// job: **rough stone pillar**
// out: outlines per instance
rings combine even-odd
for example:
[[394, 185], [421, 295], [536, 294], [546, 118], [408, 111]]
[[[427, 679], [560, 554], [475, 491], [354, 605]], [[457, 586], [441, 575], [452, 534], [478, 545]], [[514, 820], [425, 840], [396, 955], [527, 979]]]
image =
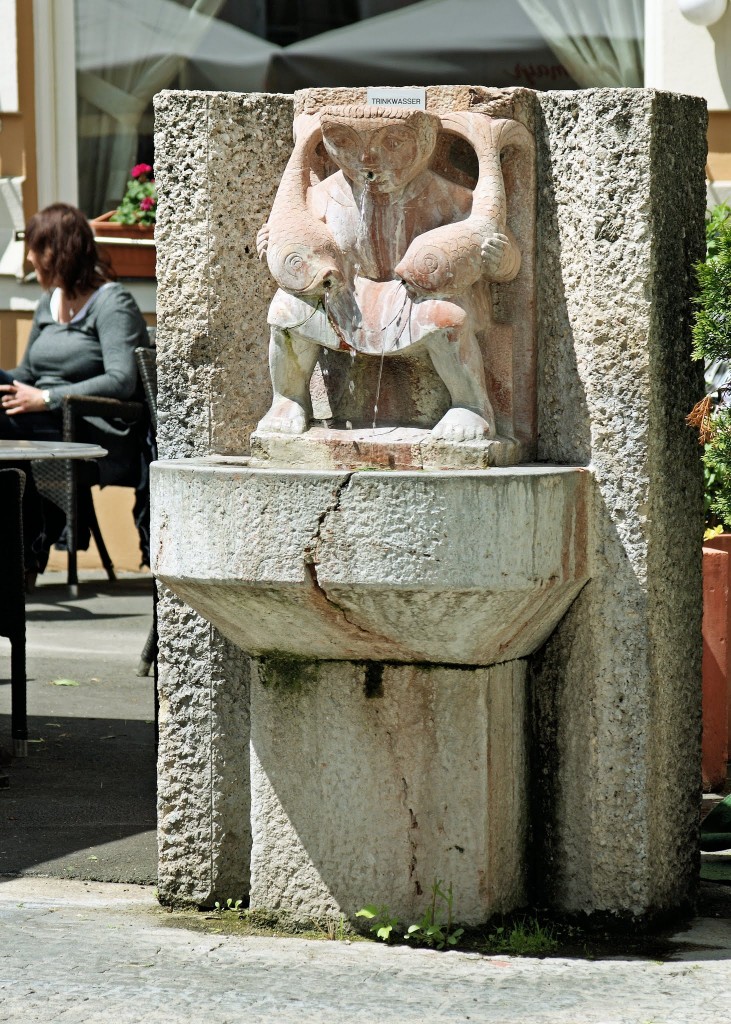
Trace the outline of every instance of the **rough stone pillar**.
[[[161, 460], [247, 449], [249, 432], [268, 405], [266, 272], [257, 261], [254, 237], [271, 204], [291, 139], [291, 99], [223, 94], [163, 93], [156, 98], [156, 178], [161, 193], [157, 228], [159, 417], [158, 443]], [[163, 902], [211, 903], [215, 898], [242, 897], [248, 892], [250, 848], [249, 741], [249, 658], [163, 587], [159, 608], [160, 741], [158, 767], [159, 894]]]
[[527, 818], [527, 750], [525, 661], [513, 661], [487, 669], [473, 669], [332, 662], [278, 665], [266, 660], [257, 662], [252, 684], [252, 906], [284, 911], [296, 919], [355, 914], [366, 903], [384, 904], [405, 925], [421, 918], [436, 880], [453, 888], [455, 918], [464, 923], [481, 923], [490, 915], [524, 904]]
[[158, 840], [159, 854], [158, 891], [162, 902], [208, 904], [215, 898], [241, 898], [248, 893], [251, 837], [249, 775], [249, 659], [172, 593], [162, 586], [158, 607], [159, 647], [160, 740], [158, 754]]
[[541, 896], [563, 910], [645, 914], [682, 905], [692, 896], [697, 866], [697, 830], [700, 784], [700, 717], [702, 484], [697, 439], [683, 422], [702, 386], [701, 367], [690, 360], [690, 324], [693, 263], [704, 256], [705, 104], [699, 99], [643, 90], [594, 90], [582, 92], [538, 94], [538, 242], [539, 459], [551, 462], [591, 465], [596, 481], [597, 572], [533, 664], [536, 741], [536, 801], [531, 815], [537, 844], [535, 880]]

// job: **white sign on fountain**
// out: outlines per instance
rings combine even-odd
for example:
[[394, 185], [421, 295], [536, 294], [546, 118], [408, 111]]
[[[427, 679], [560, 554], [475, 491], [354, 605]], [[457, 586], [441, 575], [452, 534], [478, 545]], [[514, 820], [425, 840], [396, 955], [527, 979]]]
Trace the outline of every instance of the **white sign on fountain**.
[[367, 91], [367, 105], [381, 107], [403, 107], [422, 110], [426, 110], [426, 92], [425, 88], [370, 87]]

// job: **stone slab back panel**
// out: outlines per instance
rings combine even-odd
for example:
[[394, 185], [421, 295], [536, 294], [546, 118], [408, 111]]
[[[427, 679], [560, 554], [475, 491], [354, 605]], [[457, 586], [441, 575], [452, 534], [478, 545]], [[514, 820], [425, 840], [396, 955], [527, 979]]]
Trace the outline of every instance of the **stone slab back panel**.
[[213, 452], [240, 454], [248, 450], [248, 437], [271, 402], [267, 357], [267, 309], [275, 288], [265, 265], [258, 261], [255, 238], [268, 213], [292, 144], [292, 97], [257, 94], [177, 92], [162, 92], [155, 97], [156, 178], [160, 194], [156, 236], [158, 244], [158, 370], [163, 383], [159, 397], [159, 441], [161, 458]]
[[265, 660], [257, 662], [252, 684], [252, 873], [251, 906], [283, 911], [299, 920], [354, 914], [367, 903], [386, 903], [403, 924], [418, 920], [429, 902], [434, 881], [453, 886], [455, 920], [477, 924], [494, 914], [521, 905], [525, 898], [525, 863], [527, 758], [525, 661], [475, 671], [407, 666], [319, 663], [305, 668]]
[[695, 884], [699, 784], [702, 483], [697, 440], [683, 419], [702, 390], [701, 367], [691, 361], [689, 328], [693, 262], [703, 256], [705, 108], [700, 100], [639, 89], [538, 94], [538, 249], [539, 457], [550, 462], [590, 464], [596, 479], [597, 571], [533, 666], [537, 750], [535, 819], [541, 895], [566, 910], [610, 910], [641, 914], [687, 902]]

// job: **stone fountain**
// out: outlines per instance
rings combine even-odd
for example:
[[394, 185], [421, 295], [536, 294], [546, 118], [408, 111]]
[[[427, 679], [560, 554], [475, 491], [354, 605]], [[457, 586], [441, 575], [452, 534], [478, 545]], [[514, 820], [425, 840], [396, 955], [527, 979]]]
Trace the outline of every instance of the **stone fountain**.
[[[550, 94], [468, 87], [432, 87], [421, 109], [371, 106], [365, 90], [305, 90], [294, 97], [164, 92], [157, 99], [160, 462], [153, 467], [154, 571], [160, 584], [160, 894], [167, 903], [250, 895], [251, 905], [301, 920], [354, 913], [367, 902], [383, 903], [404, 920], [418, 917], [434, 881], [452, 885], [456, 918], [474, 924], [539, 897], [562, 909], [644, 914], [681, 905], [692, 896], [699, 707], [692, 680], [698, 671], [700, 480], [693, 440], [682, 422], [699, 381], [688, 354], [690, 264], [703, 245], [703, 112], [697, 100], [637, 90]], [[269, 377], [263, 356], [269, 323]]]

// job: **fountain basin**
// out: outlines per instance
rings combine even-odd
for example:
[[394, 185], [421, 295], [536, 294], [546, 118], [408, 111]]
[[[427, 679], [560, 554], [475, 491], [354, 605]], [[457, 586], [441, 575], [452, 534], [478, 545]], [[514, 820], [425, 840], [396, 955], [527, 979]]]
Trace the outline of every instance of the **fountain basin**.
[[[258, 656], [489, 665], [527, 656], [546, 640], [590, 576], [588, 524], [590, 472], [572, 467], [525, 466], [474, 471], [321, 471], [258, 467], [246, 458], [215, 457], [158, 462], [152, 466], [153, 518], [152, 545], [154, 575], [243, 650]], [[176, 525], [184, 520], [190, 525], [183, 534]]]

